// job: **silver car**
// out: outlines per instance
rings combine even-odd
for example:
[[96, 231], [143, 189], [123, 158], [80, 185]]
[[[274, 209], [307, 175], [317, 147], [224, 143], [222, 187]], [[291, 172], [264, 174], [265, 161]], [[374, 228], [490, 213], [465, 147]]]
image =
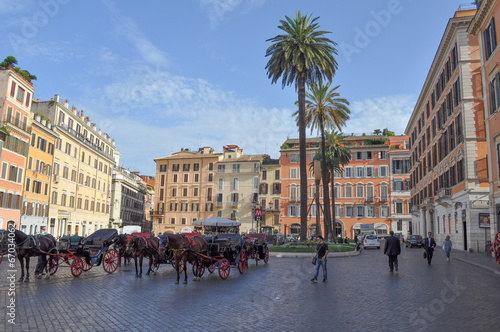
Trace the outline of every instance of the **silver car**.
[[363, 240], [363, 245], [365, 249], [373, 247], [374, 248], [380, 249], [380, 239], [375, 235], [366, 235]]

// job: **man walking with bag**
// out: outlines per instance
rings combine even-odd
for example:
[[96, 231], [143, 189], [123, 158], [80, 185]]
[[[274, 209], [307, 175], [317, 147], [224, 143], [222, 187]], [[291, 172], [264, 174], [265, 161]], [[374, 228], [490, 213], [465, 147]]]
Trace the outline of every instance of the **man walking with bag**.
[[391, 229], [390, 234], [390, 236], [386, 239], [384, 249], [384, 254], [388, 255], [389, 259], [389, 264], [390, 272], [393, 272], [394, 267], [398, 273], [398, 255], [400, 254], [401, 250], [400, 243], [399, 239], [394, 236], [394, 233]]
[[327, 282], [327, 266], [326, 268], [328, 250], [328, 246], [324, 241], [322, 236], [318, 235], [316, 239], [318, 243], [315, 249], [317, 256], [315, 272], [314, 276], [311, 280], [311, 282], [316, 283], [319, 272], [319, 267], [322, 266], [323, 272], [323, 282]]

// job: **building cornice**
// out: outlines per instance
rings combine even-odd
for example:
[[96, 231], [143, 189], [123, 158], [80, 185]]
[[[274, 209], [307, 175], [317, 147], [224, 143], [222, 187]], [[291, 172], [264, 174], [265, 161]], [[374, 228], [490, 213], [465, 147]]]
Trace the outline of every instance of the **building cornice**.
[[492, 9], [496, 6], [497, 0], [485, 0], [481, 2], [480, 6], [477, 11], [476, 14], [470, 23], [468, 28], [468, 32], [472, 34], [477, 35], [481, 32], [481, 29], [487, 17], [489, 17], [492, 11]]

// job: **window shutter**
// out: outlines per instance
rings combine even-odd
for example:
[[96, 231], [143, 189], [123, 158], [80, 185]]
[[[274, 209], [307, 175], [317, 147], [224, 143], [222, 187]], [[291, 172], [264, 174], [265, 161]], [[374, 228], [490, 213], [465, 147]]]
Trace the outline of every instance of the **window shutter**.
[[11, 97], [14, 97], [15, 96], [15, 92], [16, 84], [15, 82], [12, 82], [11, 89]]
[[491, 46], [491, 50], [494, 50], [496, 46], [496, 37], [495, 24], [494, 17], [492, 17], [490, 26], [491, 32], [491, 42], [490, 40]]

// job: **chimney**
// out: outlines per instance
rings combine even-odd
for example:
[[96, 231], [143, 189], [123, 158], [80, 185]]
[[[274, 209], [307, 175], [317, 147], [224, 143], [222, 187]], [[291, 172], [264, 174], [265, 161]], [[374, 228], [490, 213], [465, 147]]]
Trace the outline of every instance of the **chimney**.
[[100, 136], [101, 135], [102, 137], [102, 130], [100, 129], [98, 131]]
[[80, 117], [83, 122], [84, 119], [84, 112], [85, 111], [81, 110]]
[[54, 99], [54, 101], [58, 103], [59, 101], [59, 95], [57, 94], [55, 94]]
[[94, 123], [92, 123], [92, 129], [95, 131], [97, 131], [96, 124]]
[[66, 109], [69, 109], [69, 101], [67, 100], [65, 100], [64, 107], [65, 105]]

